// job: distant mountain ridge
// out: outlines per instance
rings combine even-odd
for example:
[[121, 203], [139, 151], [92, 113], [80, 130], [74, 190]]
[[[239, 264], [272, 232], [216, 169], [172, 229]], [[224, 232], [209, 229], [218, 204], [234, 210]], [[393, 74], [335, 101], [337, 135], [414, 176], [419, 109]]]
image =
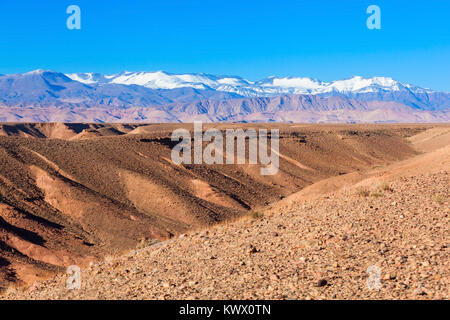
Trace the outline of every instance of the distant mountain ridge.
[[97, 73], [64, 74], [52, 71], [37, 70], [23, 74], [0, 75], [0, 121], [119, 122], [185, 122], [200, 119], [208, 121], [261, 122], [270, 121], [299, 122], [450, 122], [450, 94], [399, 82], [390, 78], [378, 77], [369, 78], [355, 77], [328, 83], [312, 78], [282, 78], [270, 77], [256, 82], [252, 82], [237, 76], [219, 76], [204, 74], [172, 74], [161, 71], [155, 72], [124, 72], [114, 75], [104, 75]]
[[181, 87], [170, 90], [162, 89], [152, 89], [137, 85], [127, 85], [115, 83], [103, 84], [88, 84], [73, 80], [62, 73], [42, 70], [37, 70], [30, 73], [0, 76], [0, 104], [8, 106], [33, 106], [37, 107], [60, 106], [77, 106], [96, 107], [100, 106], [125, 108], [132, 106], [147, 106], [162, 105], [177, 102], [189, 102], [204, 99], [227, 99], [241, 97], [236, 94], [216, 91], [200, 90], [189, 87]]
[[104, 75], [97, 73], [81, 73], [67, 74], [68, 77], [76, 81], [88, 84], [104, 84], [108, 83], [141, 85], [148, 88], [157, 89], [172, 89], [182, 87], [192, 87], [198, 89], [212, 89], [220, 91], [227, 91], [239, 93], [244, 96], [250, 97], [257, 96], [270, 96], [282, 94], [318, 94], [335, 92], [344, 93], [358, 93], [377, 92], [381, 90], [388, 91], [397, 91], [408, 90], [414, 93], [429, 93], [434, 92], [433, 90], [399, 82], [388, 77], [379, 77], [365, 78], [358, 76], [331, 82], [324, 82], [320, 80], [306, 77], [276, 77], [272, 76], [255, 82], [250, 81], [238, 76], [220, 76], [201, 73], [197, 74], [175, 74], [162, 71], [150, 72], [126, 72], [110, 75]]
[[378, 100], [399, 102], [415, 108], [429, 110], [442, 110], [450, 108], [450, 94], [439, 92], [426, 88], [400, 82], [388, 77], [379, 77], [365, 78], [357, 76], [347, 79], [338, 80], [331, 82], [325, 82], [315, 79], [304, 77], [269, 77], [259, 81], [253, 82], [237, 76], [219, 76], [207, 74], [174, 74], [161, 71], [155, 72], [124, 72], [112, 75], [104, 75], [97, 73], [79, 73], [66, 75], [72, 79], [87, 84], [95, 84], [99, 85], [110, 84], [138, 85], [153, 89], [172, 89], [184, 87], [189, 87], [201, 90], [213, 90], [234, 93], [244, 97], [269, 97], [294, 94], [330, 96], [341, 95], [366, 101]]

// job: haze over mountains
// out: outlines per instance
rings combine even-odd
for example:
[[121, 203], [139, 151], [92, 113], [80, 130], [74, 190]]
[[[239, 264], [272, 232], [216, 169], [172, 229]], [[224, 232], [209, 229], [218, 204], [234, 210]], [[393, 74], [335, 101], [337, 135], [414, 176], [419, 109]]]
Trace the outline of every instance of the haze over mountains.
[[443, 122], [450, 121], [450, 93], [439, 92], [383, 77], [364, 78], [357, 76], [348, 79], [326, 82], [311, 78], [271, 77], [254, 82], [235, 76], [218, 76], [206, 74], [172, 74], [161, 71], [155, 72], [124, 72], [112, 75], [93, 73], [65, 74], [53, 71], [38, 70], [22, 74], [0, 75], [0, 121], [43, 122], [55, 121], [62, 122], [190, 122], [194, 120], [242, 122]]

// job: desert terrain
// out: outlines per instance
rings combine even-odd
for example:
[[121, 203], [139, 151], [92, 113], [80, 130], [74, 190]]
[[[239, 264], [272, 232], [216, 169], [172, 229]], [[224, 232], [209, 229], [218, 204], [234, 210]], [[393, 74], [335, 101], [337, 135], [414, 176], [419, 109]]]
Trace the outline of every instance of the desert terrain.
[[[376, 124], [366, 125], [322, 124], [207, 124], [204, 128], [280, 128], [280, 162], [278, 174], [271, 176], [260, 176], [259, 165], [177, 165], [171, 161], [171, 132], [178, 128], [193, 129], [190, 124], [124, 124], [2, 123], [0, 127], [0, 284], [3, 299], [383, 299], [448, 299], [450, 282], [449, 215], [450, 126], [446, 124]], [[65, 269], [71, 264], [82, 268], [82, 289], [67, 290]], [[380, 270], [380, 287], [372, 290], [367, 285], [371, 265]]]

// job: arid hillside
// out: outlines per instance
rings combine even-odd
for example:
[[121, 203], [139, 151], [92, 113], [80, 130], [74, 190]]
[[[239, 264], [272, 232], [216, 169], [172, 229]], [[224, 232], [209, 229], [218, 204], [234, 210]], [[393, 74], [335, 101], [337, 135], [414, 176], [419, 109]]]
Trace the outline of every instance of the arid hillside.
[[[170, 140], [171, 131], [181, 127], [192, 129], [192, 125], [60, 124], [10, 124], [0, 124], [0, 287], [5, 288], [13, 284], [29, 284], [37, 279], [46, 278], [72, 264], [84, 266], [107, 255], [115, 255], [159, 241], [163, 241], [191, 230], [196, 230], [258, 211], [263, 211], [281, 200], [325, 179], [359, 173], [415, 156], [421, 151], [415, 150], [408, 138], [440, 125], [269, 125], [280, 130], [280, 170], [275, 176], [260, 176], [259, 165], [177, 165], [170, 160], [171, 147], [175, 144]], [[237, 128], [243, 125], [216, 124], [206, 126], [220, 129]], [[268, 126], [260, 124], [245, 127], [263, 128]]]
[[65, 281], [68, 275], [62, 274], [43, 282], [37, 282], [25, 290], [10, 288], [2, 298], [9, 299], [449, 299], [450, 272], [449, 238], [450, 230], [449, 211], [450, 127], [440, 127], [424, 131], [407, 139], [420, 154], [383, 166], [376, 166], [358, 173], [350, 173], [328, 178], [312, 185], [255, 214], [217, 225], [187, 232], [175, 238], [96, 263], [82, 269], [82, 281], [80, 290], [67, 290]]

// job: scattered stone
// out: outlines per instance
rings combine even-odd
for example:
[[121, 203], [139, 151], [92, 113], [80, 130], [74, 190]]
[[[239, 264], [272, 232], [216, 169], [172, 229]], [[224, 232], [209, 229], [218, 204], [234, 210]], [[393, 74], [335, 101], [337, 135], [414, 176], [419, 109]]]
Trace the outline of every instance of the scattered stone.
[[[108, 259], [109, 263], [95, 262], [82, 276], [83, 290], [67, 290], [65, 286], [67, 275], [62, 274], [45, 281], [38, 281], [37, 286], [30, 291], [18, 289], [8, 289], [3, 299], [283, 299], [424, 299], [448, 299], [448, 244], [450, 240], [448, 232], [448, 203], [439, 204], [432, 200], [436, 195], [449, 193], [449, 172], [439, 172], [426, 177], [422, 175], [409, 177], [406, 181], [400, 180], [390, 184], [397, 191], [384, 193], [382, 198], [371, 197], [363, 200], [351, 189], [331, 194], [328, 199], [319, 201], [311, 200], [294, 203], [277, 211], [265, 215], [266, 219], [250, 222], [246, 219], [228, 222], [225, 227], [217, 226], [208, 233], [202, 231], [202, 237], [210, 238], [207, 246], [199, 236], [178, 237], [161, 248], [150, 246], [129, 253], [124, 257], [117, 256]], [[366, 281], [377, 276], [376, 269], [368, 272], [368, 266], [380, 266], [382, 290], [368, 290]], [[369, 210], [369, 204], [379, 211]], [[312, 209], [302, 211], [302, 206]], [[396, 201], [396, 208], [390, 205]]]
[[247, 250], [247, 253], [251, 254], [259, 252], [259, 250], [255, 247], [252, 245], [250, 245]]
[[170, 286], [170, 284], [165, 282], [161, 285], [165, 288], [169, 288]]
[[329, 282], [325, 279], [320, 279], [318, 280], [317, 280], [314, 286], [317, 287], [323, 287], [327, 285], [328, 283]]

